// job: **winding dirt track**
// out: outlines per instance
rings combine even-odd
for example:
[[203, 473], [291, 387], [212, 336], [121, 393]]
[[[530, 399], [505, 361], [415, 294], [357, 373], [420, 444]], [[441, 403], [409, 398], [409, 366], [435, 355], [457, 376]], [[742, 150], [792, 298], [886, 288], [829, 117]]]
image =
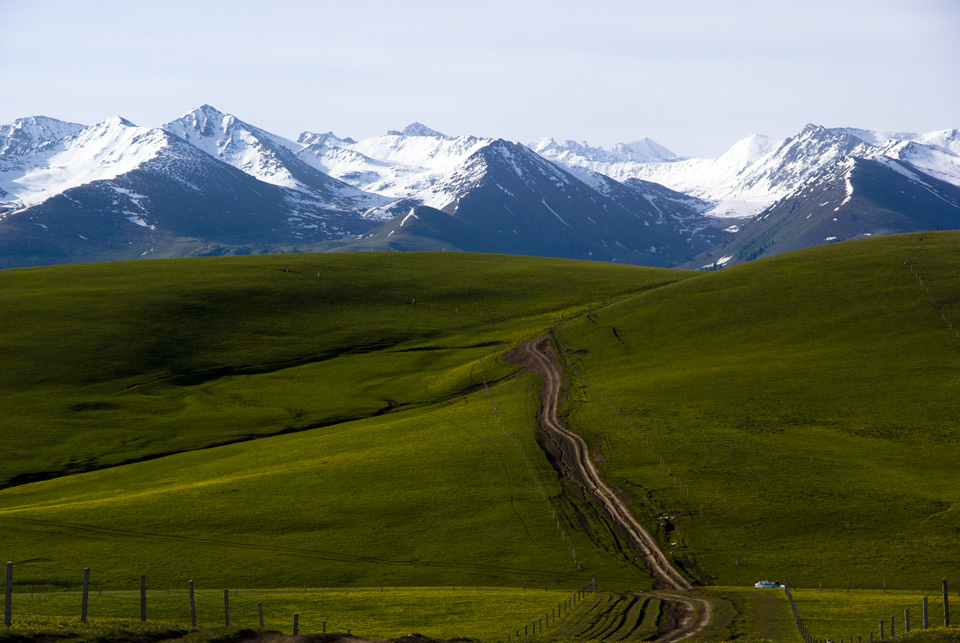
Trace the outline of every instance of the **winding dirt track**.
[[[667, 590], [690, 590], [691, 585], [669, 562], [660, 550], [656, 541], [645, 529], [611, 487], [602, 479], [589, 455], [587, 446], [581, 437], [563, 426], [557, 418], [556, 411], [561, 387], [560, 366], [550, 338], [545, 336], [526, 342], [518, 347], [524, 363], [542, 376], [545, 386], [541, 399], [540, 424], [546, 439], [552, 441], [559, 456], [559, 466], [563, 473], [603, 507], [613, 522], [620, 527], [661, 588]], [[683, 604], [684, 613], [676, 627], [656, 640], [662, 643], [674, 643], [702, 630], [711, 619], [711, 605], [704, 599], [653, 592], [633, 592], [637, 594]]]

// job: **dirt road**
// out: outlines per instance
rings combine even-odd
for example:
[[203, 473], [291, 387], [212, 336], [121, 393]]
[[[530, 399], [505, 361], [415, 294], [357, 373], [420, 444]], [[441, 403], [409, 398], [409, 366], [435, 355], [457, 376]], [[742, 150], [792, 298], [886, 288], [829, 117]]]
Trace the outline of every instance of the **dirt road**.
[[[539, 420], [545, 439], [551, 442], [561, 472], [604, 508], [613, 523], [620, 528], [657, 582], [658, 588], [666, 590], [689, 590], [691, 585], [669, 562], [660, 550], [656, 541], [645, 529], [611, 487], [602, 479], [589, 455], [588, 447], [582, 438], [562, 425], [557, 418], [556, 411], [561, 388], [560, 365], [549, 337], [541, 337], [518, 346], [519, 361], [542, 376], [545, 384], [541, 397]], [[710, 621], [711, 607], [707, 601], [696, 598], [657, 593], [636, 592], [683, 605], [683, 614], [673, 628], [658, 640], [664, 643], [679, 641], [701, 630]]]

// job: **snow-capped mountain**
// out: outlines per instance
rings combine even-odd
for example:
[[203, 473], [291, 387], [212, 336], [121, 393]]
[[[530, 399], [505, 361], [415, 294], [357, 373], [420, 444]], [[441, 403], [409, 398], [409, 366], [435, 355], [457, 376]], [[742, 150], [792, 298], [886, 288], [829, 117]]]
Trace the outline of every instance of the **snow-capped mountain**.
[[297, 139], [304, 147], [297, 153], [300, 158], [314, 167], [359, 189], [394, 198], [406, 198], [428, 187], [479, 149], [491, 143], [491, 139], [468, 136], [446, 136], [417, 122], [400, 131], [391, 130], [387, 134], [357, 142], [351, 139], [341, 139], [331, 134], [321, 135], [305, 132]]
[[906, 161], [938, 178], [956, 184], [960, 175], [960, 134], [956, 129], [922, 134], [843, 128], [830, 129], [809, 124], [796, 136], [780, 141], [757, 135], [743, 138], [717, 159], [682, 159], [651, 162], [613, 159], [604, 151], [592, 153], [587, 145], [574, 150], [540, 145], [534, 146], [545, 156], [566, 164], [589, 168], [622, 181], [633, 177], [647, 180], [714, 203], [707, 214], [717, 217], [745, 218], [755, 216], [779, 200], [786, 198], [822, 172], [849, 157], [872, 159], [884, 157]]
[[960, 186], [960, 130], [946, 130], [922, 135], [916, 135], [912, 138], [891, 139], [884, 142], [881, 151], [883, 157], [904, 161], [930, 175], [954, 185]]
[[795, 193], [776, 202], [753, 220], [741, 226], [737, 234], [697, 258], [691, 267], [718, 267], [823, 244], [868, 237], [924, 230], [960, 228], [960, 187], [935, 178], [901, 161], [882, 156], [871, 159], [851, 156], [824, 170]]
[[[160, 128], [138, 127], [118, 116], [89, 127], [45, 121], [39, 135], [28, 139], [21, 133], [30, 129], [19, 123], [3, 128], [6, 154], [0, 160], [0, 267], [150, 256], [263, 248], [265, 244], [311, 243], [361, 233], [376, 225], [361, 217], [361, 209], [345, 210], [342, 202], [325, 200], [316, 192], [265, 183]], [[362, 194], [359, 200], [365, 208], [371, 200]], [[373, 203], [388, 201], [378, 197]]]
[[[698, 212], [698, 201], [658, 186], [626, 185], [587, 170], [569, 171], [539, 156], [527, 147], [500, 139], [485, 145], [426, 189], [413, 195], [409, 201], [423, 205], [426, 219], [410, 220], [410, 225], [397, 226], [392, 220], [365, 240], [368, 247], [379, 234], [379, 241], [385, 246], [425, 245], [418, 235], [426, 236], [434, 246], [464, 249], [672, 266], [697, 248], [707, 248], [725, 235]], [[441, 212], [460, 222], [456, 228], [439, 226], [435, 212]], [[386, 214], [408, 216], [419, 211], [408, 209]], [[465, 235], [463, 224], [474, 233]], [[410, 241], [415, 232], [419, 239]]]
[[0, 206], [8, 212], [33, 206], [75, 187], [96, 181], [112, 179], [155, 157], [164, 146], [169, 144], [168, 138], [161, 130], [137, 127], [120, 117], [114, 117], [90, 127], [44, 119], [42, 129], [32, 128], [35, 135], [31, 137], [20, 135], [28, 127], [16, 127], [22, 123], [36, 119], [24, 119], [1, 130], [9, 133], [0, 162], [0, 188], [5, 192], [4, 201]]
[[177, 136], [210, 155], [239, 169], [263, 182], [292, 189], [321, 199], [329, 206], [338, 206], [348, 210], [383, 205], [388, 199], [377, 195], [367, 193], [335, 179], [302, 160], [297, 154], [304, 146], [246, 123], [232, 115], [225, 114], [208, 105], [203, 105], [178, 119], [163, 125], [162, 129]]
[[534, 151], [544, 157], [570, 165], [580, 166], [610, 175], [602, 169], [610, 169], [617, 164], [628, 163], [652, 163], [676, 160], [676, 154], [647, 137], [630, 143], [619, 143], [609, 149], [601, 147], [592, 147], [585, 142], [578, 142], [570, 140], [559, 142], [552, 138], [544, 138], [528, 145]]
[[286, 251], [332, 248], [441, 248], [554, 256], [659, 265], [719, 266], [809, 245], [929, 227], [960, 228], [960, 130], [946, 130], [922, 134], [809, 125], [783, 142], [757, 135], [742, 139], [717, 159], [681, 159], [649, 138], [605, 148], [546, 138], [527, 147], [500, 139], [445, 135], [418, 122], [364, 141], [305, 131], [296, 141], [273, 134], [206, 104], [160, 127], [138, 127], [118, 116], [89, 127], [40, 116], [21, 119], [0, 128], [0, 267], [186, 254]]
[[84, 129], [83, 125], [65, 122], [43, 116], [35, 116], [16, 120], [11, 125], [0, 126], [0, 159], [14, 159], [27, 155], [32, 151], [41, 151], [75, 135]]

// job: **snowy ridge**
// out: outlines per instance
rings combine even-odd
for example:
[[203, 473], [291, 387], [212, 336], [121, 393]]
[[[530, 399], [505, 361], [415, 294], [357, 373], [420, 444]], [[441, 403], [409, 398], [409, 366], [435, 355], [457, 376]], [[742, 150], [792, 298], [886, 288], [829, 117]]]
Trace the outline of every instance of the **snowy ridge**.
[[[491, 164], [495, 159], [513, 173], [534, 193], [538, 190], [538, 182], [544, 180], [562, 191], [575, 181], [574, 177], [523, 146], [499, 139], [483, 146], [466, 160], [439, 178], [429, 187], [415, 194], [411, 198], [427, 206], [452, 214], [456, 212], [459, 199], [481, 183], [492, 169]], [[508, 190], [499, 185], [500, 190], [509, 197], [515, 195]]]
[[204, 105], [165, 125], [163, 129], [219, 160], [227, 163], [264, 182], [312, 195], [314, 201], [319, 199], [328, 201], [330, 205], [350, 208], [359, 205], [370, 206], [383, 204], [387, 199], [369, 194], [332, 178], [300, 157], [299, 153], [310, 145], [292, 141], [257, 128], [231, 115], [223, 113], [208, 105]]
[[289, 169], [284, 165], [276, 138], [257, 128], [251, 126], [231, 115], [225, 114], [208, 105], [204, 105], [162, 126], [164, 130], [175, 135], [208, 154], [233, 166], [267, 183], [295, 189], [305, 189], [303, 185], [293, 177]]
[[43, 116], [34, 116], [15, 120], [13, 124], [0, 126], [0, 159], [9, 159], [48, 148], [77, 134], [85, 128], [83, 125], [65, 122]]
[[156, 128], [138, 127], [119, 117], [114, 117], [96, 125], [76, 131], [73, 124], [50, 128], [64, 133], [74, 131], [71, 135], [58, 141], [42, 141], [33, 149], [22, 149], [20, 154], [4, 159], [0, 167], [0, 189], [7, 193], [5, 206], [9, 209], [19, 209], [35, 205], [75, 187], [96, 181], [112, 179], [135, 169], [155, 157], [169, 145], [168, 135]]
[[960, 130], [945, 130], [923, 134], [848, 128], [831, 129], [809, 124], [796, 136], [780, 141], [757, 135], [743, 138], [717, 159], [688, 159], [654, 162], [612, 160], [607, 151], [585, 146], [565, 147], [549, 140], [533, 145], [541, 154], [570, 166], [584, 167], [622, 181], [634, 178], [647, 180], [714, 203], [707, 214], [720, 218], [737, 218], [754, 216], [781, 199], [789, 197], [829, 168], [842, 166], [846, 157], [870, 159], [889, 158], [904, 161], [938, 178], [960, 186]]
[[385, 135], [392, 136], [423, 136], [445, 138], [445, 135], [418, 122], [416, 122], [409, 125], [402, 130], [389, 130]]
[[670, 161], [678, 158], [671, 151], [647, 137], [630, 143], [619, 143], [609, 149], [591, 146], [584, 141], [580, 143], [570, 140], [559, 142], [552, 138], [545, 138], [528, 145], [533, 151], [549, 159], [572, 165], [578, 165], [599, 171], [598, 168], [590, 167], [590, 164], [617, 163], [645, 163]]
[[298, 154], [299, 158], [316, 168], [361, 190], [395, 198], [407, 198], [427, 188], [445, 174], [464, 161], [479, 149], [489, 144], [492, 140], [470, 136], [460, 137], [446, 136], [415, 123], [404, 130], [356, 142], [351, 139], [341, 139], [328, 135], [317, 135], [305, 132], [298, 139], [306, 144]]
[[[303, 132], [296, 141], [273, 134], [205, 104], [160, 128], [139, 127], [117, 116], [90, 127], [35, 115], [0, 127], [0, 218], [10, 258], [39, 244], [45, 254], [32, 261], [99, 260], [119, 247], [138, 253], [166, 252], [172, 239], [192, 239], [216, 252], [260, 251], [271, 248], [308, 248], [310, 244], [351, 237], [377, 247], [375, 229], [402, 229], [390, 243], [416, 244], [418, 235], [433, 243], [477, 250], [673, 266], [721, 242], [725, 248], [710, 258], [714, 265], [747, 260], [771, 249], [759, 233], [773, 227], [787, 232], [777, 237], [777, 248], [886, 233], [884, 227], [870, 227], [874, 211], [897, 213], [904, 226], [951, 227], [960, 204], [960, 129], [917, 133], [811, 126], [782, 141], [759, 135], [744, 138], [716, 159], [682, 159], [648, 138], [607, 148], [547, 138], [527, 146], [501, 139], [446, 135], [419, 123], [360, 141], [332, 134]], [[73, 248], [80, 229], [84, 249]], [[897, 190], [878, 188], [893, 182]]]

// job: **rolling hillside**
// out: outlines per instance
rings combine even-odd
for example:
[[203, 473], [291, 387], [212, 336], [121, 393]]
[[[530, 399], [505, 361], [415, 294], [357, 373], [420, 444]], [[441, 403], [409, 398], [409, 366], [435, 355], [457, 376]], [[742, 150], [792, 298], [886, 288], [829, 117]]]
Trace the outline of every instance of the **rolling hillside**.
[[[568, 261], [441, 253], [363, 253], [203, 259], [103, 264], [4, 271], [2, 338], [5, 418], [0, 515], [7, 558], [62, 570], [18, 581], [42, 589], [72, 582], [68, 570], [78, 565], [132, 578], [148, 569], [163, 582], [228, 583], [257, 587], [391, 585], [581, 585], [594, 576], [624, 583], [639, 572], [591, 510], [558, 499], [562, 492], [534, 440], [536, 389], [531, 376], [503, 381], [488, 395], [481, 386], [510, 376], [518, 367], [495, 360], [496, 354], [572, 314], [694, 274]], [[573, 524], [588, 525], [589, 534], [576, 533]], [[553, 512], [564, 512], [562, 530]]]
[[738, 266], [641, 295], [571, 322], [558, 333], [566, 354], [582, 377], [571, 402], [570, 419], [603, 453], [607, 475], [638, 500], [646, 495], [658, 508], [660, 535], [677, 557], [693, 557], [718, 584], [742, 584], [762, 578], [786, 578], [796, 585], [879, 587], [919, 587], [960, 572], [960, 495], [952, 481], [960, 454], [960, 396], [959, 236], [950, 232], [859, 241], [793, 253]]
[[131, 586], [140, 572], [161, 584], [192, 579], [208, 585], [249, 587], [473, 585], [572, 587], [596, 577], [607, 587], [640, 589], [652, 584], [600, 513], [555, 474], [536, 439], [537, 380], [496, 356], [551, 327], [570, 366], [565, 418], [588, 442], [600, 467], [686, 576], [699, 584], [742, 585], [776, 577], [800, 586], [912, 588], [958, 574], [960, 493], [953, 482], [960, 455], [960, 375], [959, 234], [939, 233], [864, 240], [790, 253], [706, 274], [566, 261], [447, 253], [374, 253], [216, 258], [3, 271], [3, 404], [7, 410], [0, 516], [7, 558], [39, 570], [18, 582], [40, 589], [69, 586], [87, 564], [113, 587]]

